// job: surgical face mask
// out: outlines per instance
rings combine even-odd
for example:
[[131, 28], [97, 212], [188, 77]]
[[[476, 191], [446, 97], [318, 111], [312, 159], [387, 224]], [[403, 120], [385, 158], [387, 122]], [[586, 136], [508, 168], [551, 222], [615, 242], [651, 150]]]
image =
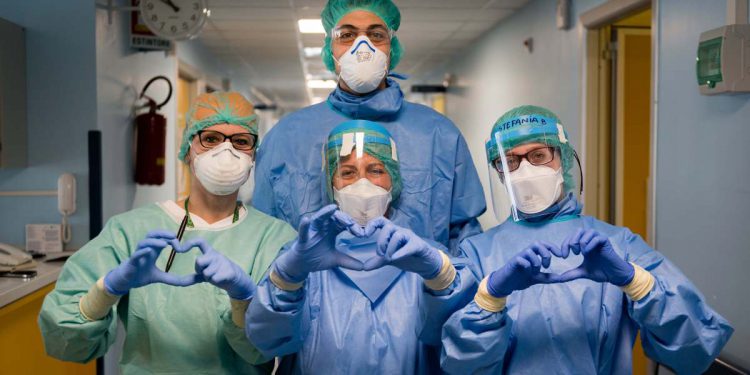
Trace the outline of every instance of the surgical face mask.
[[361, 178], [356, 182], [338, 190], [334, 188], [333, 196], [342, 211], [352, 217], [359, 225], [364, 226], [371, 220], [384, 215], [391, 201], [391, 193], [383, 188], [374, 184], [365, 178]]
[[249, 155], [233, 148], [231, 142], [224, 142], [222, 144], [199, 155], [194, 153], [192, 163], [194, 173], [201, 183], [210, 193], [217, 195], [228, 195], [237, 191], [248, 179], [249, 175], [254, 163]]
[[340, 78], [354, 91], [361, 94], [372, 92], [380, 85], [387, 73], [388, 57], [382, 51], [375, 47], [365, 35], [359, 37], [353, 42], [352, 47], [343, 54], [340, 59], [335, 61], [340, 65]]
[[521, 163], [518, 169], [510, 173], [510, 180], [515, 200], [514, 204], [519, 211], [528, 214], [535, 214], [543, 211], [555, 203], [560, 196], [563, 185], [562, 167], [555, 170], [545, 165], [535, 166], [524, 159]]

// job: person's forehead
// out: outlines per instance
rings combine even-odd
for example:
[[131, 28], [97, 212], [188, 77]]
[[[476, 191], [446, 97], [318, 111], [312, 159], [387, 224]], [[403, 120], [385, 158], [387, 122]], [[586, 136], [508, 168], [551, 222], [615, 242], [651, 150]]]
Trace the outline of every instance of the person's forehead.
[[521, 145], [515, 147], [510, 150], [511, 153], [523, 153], [526, 151], [532, 150], [536, 148], [542, 147], [546, 147], [548, 145], [547, 144], [539, 142], [530, 142], [532, 143], [528, 143]]
[[386, 26], [384, 21], [379, 17], [375, 14], [371, 12], [363, 10], [356, 10], [347, 14], [340, 19], [336, 26], [338, 27], [347, 26], [351, 26], [360, 29], [365, 29], [369, 28], [373, 26]]
[[357, 152], [353, 152], [350, 156], [342, 159], [342, 165], [366, 164], [370, 164], [374, 163], [383, 164], [380, 160], [372, 156], [367, 153], [364, 153], [361, 158], [355, 157], [356, 153]]
[[240, 133], [248, 133], [247, 129], [239, 125], [233, 124], [218, 124], [205, 128], [205, 130], [217, 131], [222, 133], [226, 135], [230, 135]]

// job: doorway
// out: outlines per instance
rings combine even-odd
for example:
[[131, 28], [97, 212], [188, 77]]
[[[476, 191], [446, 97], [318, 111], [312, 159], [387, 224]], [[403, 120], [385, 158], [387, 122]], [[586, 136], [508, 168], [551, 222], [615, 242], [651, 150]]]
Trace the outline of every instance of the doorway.
[[[585, 152], [584, 207], [586, 214], [616, 225], [627, 227], [650, 243], [650, 189], [652, 157], [651, 140], [652, 124], [651, 120], [652, 102], [652, 42], [651, 38], [652, 18], [650, 2], [646, 2], [637, 9], [620, 9], [620, 13], [588, 29], [586, 36], [586, 118], [584, 133]], [[633, 374], [647, 374], [653, 366], [645, 356], [639, 338], [633, 348]]]
[[615, 86], [613, 91], [614, 123], [614, 138], [612, 144], [615, 150], [614, 167], [614, 183], [610, 193], [614, 204], [614, 215], [613, 220], [616, 225], [625, 226], [648, 241], [647, 219], [650, 154], [651, 66], [651, 10], [648, 9], [614, 24], [612, 35], [614, 43]]
[[629, 16], [610, 23], [590, 32], [587, 57], [588, 67], [587, 81], [589, 88], [587, 96], [586, 156], [585, 206], [588, 214], [613, 224], [627, 227], [649, 241], [648, 225], [649, 189], [651, 157], [651, 28], [651, 9], [647, 8]]

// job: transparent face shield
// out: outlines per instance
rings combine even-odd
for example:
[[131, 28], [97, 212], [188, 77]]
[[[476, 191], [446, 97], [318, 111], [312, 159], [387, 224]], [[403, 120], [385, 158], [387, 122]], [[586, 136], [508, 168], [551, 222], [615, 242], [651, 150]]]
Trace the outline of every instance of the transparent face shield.
[[[574, 150], [569, 145], [561, 126], [554, 123], [548, 126], [521, 122], [516, 124], [517, 128], [510, 131], [497, 131], [486, 143], [490, 184], [494, 211], [497, 218], [501, 222], [510, 217], [517, 221], [539, 218], [558, 212], [561, 206], [572, 200], [578, 200], [580, 192], [580, 167]], [[535, 121], [540, 118], [533, 116], [528, 116], [519, 120]], [[551, 119], [544, 119], [546, 124]]]
[[392, 199], [395, 180], [394, 175], [398, 174], [398, 161], [395, 144], [391, 138], [364, 131], [354, 131], [346, 133], [342, 133], [327, 139], [323, 163], [328, 183], [326, 187], [328, 196], [346, 213], [363, 226], [369, 221], [380, 216], [385, 216]]

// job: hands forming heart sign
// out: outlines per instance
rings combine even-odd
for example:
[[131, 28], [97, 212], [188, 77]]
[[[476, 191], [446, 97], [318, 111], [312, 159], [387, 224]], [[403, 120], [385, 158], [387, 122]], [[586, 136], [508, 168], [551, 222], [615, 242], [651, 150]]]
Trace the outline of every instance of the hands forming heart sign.
[[[579, 229], [572, 235], [565, 239], [560, 247], [544, 241], [537, 241], [511, 258], [504, 266], [490, 274], [487, 284], [488, 293], [496, 297], [503, 297], [537, 284], [561, 283], [581, 278], [588, 279], [599, 282], [609, 282], [618, 286], [624, 286], [632, 281], [635, 271], [633, 266], [616, 253], [609, 239], [604, 235], [592, 229]], [[566, 258], [571, 254], [583, 254], [583, 261], [578, 267], [560, 274], [542, 272], [542, 268], [546, 268], [550, 266], [552, 256]]]
[[170, 245], [178, 252], [184, 252], [190, 249], [182, 249], [176, 237], [175, 233], [167, 231], [152, 231], [147, 234], [144, 240], [139, 242], [131, 257], [109, 272], [104, 279], [104, 286], [111, 295], [125, 295], [130, 289], [141, 287], [153, 283], [163, 283], [178, 286], [188, 286], [198, 282], [196, 275], [182, 276], [167, 273], [157, 268], [155, 263], [162, 250]]
[[443, 260], [438, 250], [431, 246], [424, 240], [410, 230], [398, 226], [385, 218], [381, 217], [370, 221], [365, 229], [366, 234], [372, 235], [376, 230], [380, 229], [377, 241], [376, 256], [366, 261], [364, 265], [364, 270], [371, 270], [379, 268], [385, 265], [391, 265], [406, 271], [417, 273], [425, 279], [434, 278], [440, 272]]
[[[162, 283], [175, 286], [188, 286], [202, 282], [208, 282], [226, 291], [231, 298], [243, 300], [251, 298], [254, 294], [256, 287], [249, 275], [238, 265], [213, 249], [204, 239], [196, 238], [189, 240], [182, 244], [176, 239], [175, 233], [167, 231], [152, 231], [147, 234], [145, 239], [139, 242], [133, 255], [107, 274], [104, 279], [104, 285], [108, 292], [115, 295], [124, 295], [131, 289], [154, 283]], [[156, 267], [155, 263], [161, 252], [166, 246], [172, 246], [177, 253], [184, 253], [196, 247], [203, 253], [196, 260], [195, 267], [196, 273], [189, 275], [178, 275], [167, 273]]]
[[361, 270], [365, 267], [360, 261], [340, 251], [336, 250], [335, 245], [336, 236], [346, 229], [356, 236], [361, 237], [365, 236], [365, 230], [357, 224], [352, 218], [340, 211], [334, 203], [322, 208], [310, 216], [302, 218], [298, 230], [298, 238], [292, 245], [290, 249], [282, 254], [275, 262], [275, 272], [286, 281], [293, 283], [299, 283], [305, 280], [310, 272], [330, 269], [336, 267], [342, 267], [355, 270]]
[[[332, 204], [301, 220], [298, 239], [275, 261], [275, 270], [279, 276], [292, 283], [299, 283], [305, 280], [310, 272], [340, 267], [356, 270], [373, 270], [388, 264], [419, 275], [426, 279], [434, 278], [441, 269], [443, 261], [439, 251], [408, 229], [402, 228], [383, 218], [374, 219], [363, 228]], [[124, 295], [131, 289], [154, 283], [163, 283], [176, 286], [187, 286], [206, 281], [227, 291], [230, 297], [237, 299], [249, 299], [254, 295], [256, 287], [248, 275], [241, 267], [213, 249], [205, 240], [198, 238], [180, 244], [172, 231], [152, 231], [140, 242], [132, 256], [106, 275], [104, 281], [105, 288], [113, 295]], [[634, 267], [617, 254], [608, 238], [592, 229], [580, 229], [565, 239], [560, 247], [544, 241], [537, 241], [511, 258], [504, 266], [490, 274], [487, 285], [488, 292], [495, 297], [501, 297], [537, 284], [561, 283], [581, 278], [623, 286], [631, 282], [635, 273]], [[195, 274], [182, 276], [167, 273], [157, 268], [155, 262], [162, 250], [170, 245], [180, 254], [197, 247], [203, 254], [196, 259]], [[375, 256], [364, 263], [335, 248], [335, 239], [344, 230], [358, 237], [370, 237], [379, 229]], [[571, 254], [583, 254], [583, 262], [577, 267], [561, 274], [542, 272], [542, 268], [549, 268], [552, 257], [566, 258]]]
[[[303, 218], [298, 229], [299, 237], [289, 250], [280, 256], [275, 263], [275, 272], [286, 281], [294, 283], [301, 283], [310, 272], [340, 267], [349, 269], [370, 271], [387, 265], [391, 265], [418, 274], [427, 279], [434, 277], [440, 272], [443, 261], [439, 251], [408, 229], [402, 228], [382, 217], [371, 220], [363, 229], [348, 215], [339, 210], [336, 205], [332, 204], [321, 209], [309, 217]], [[348, 231], [358, 237], [369, 237], [379, 231], [377, 240], [376, 255], [364, 263], [335, 248], [335, 238], [343, 231]]]

